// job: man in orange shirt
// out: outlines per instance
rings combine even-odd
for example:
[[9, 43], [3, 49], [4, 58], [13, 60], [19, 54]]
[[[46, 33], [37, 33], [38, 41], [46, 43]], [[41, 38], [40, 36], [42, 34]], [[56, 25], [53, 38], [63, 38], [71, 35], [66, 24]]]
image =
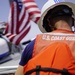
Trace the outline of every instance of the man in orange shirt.
[[[64, 50], [67, 50], [65, 49], [70, 50], [68, 52], [70, 56], [68, 57], [71, 57], [67, 59], [66, 57], [65, 60], [67, 60], [66, 65], [69, 66], [67, 62], [72, 60], [71, 64], [72, 64], [70, 68], [69, 67], [70, 71], [69, 72], [73, 74], [71, 75], [75, 75], [75, 36], [73, 30], [72, 32], [72, 27], [74, 27], [75, 13], [75, 8], [74, 10], [75, 4], [68, 2], [59, 2], [55, 3], [54, 0], [48, 0], [48, 1], [43, 7], [41, 13], [42, 14], [40, 19], [38, 23], [39, 27], [42, 32], [44, 32], [44, 34], [37, 35], [36, 39], [29, 43], [26, 47], [22, 55], [21, 62], [20, 60], [19, 66], [16, 72], [16, 75], [19, 75], [20, 72], [20, 75], [24, 75], [24, 73], [27, 73], [25, 72], [33, 68], [35, 64], [36, 62], [36, 64], [40, 64], [41, 66], [40, 61], [42, 62], [42, 64], [43, 66], [47, 64], [47, 63], [47, 61], [45, 61], [45, 60], [43, 56], [45, 56], [44, 52], [46, 48], [50, 48], [51, 47], [50, 51], [51, 50], [52, 50], [51, 53], [52, 55], [52, 52], [54, 53], [53, 54], [52, 56], [56, 57], [55, 56], [54, 54], [55, 53], [59, 54], [59, 57], [61, 56], [60, 53], [58, 52], [63, 52], [62, 56], [63, 58], [63, 55], [67, 55], [64, 52]], [[67, 67], [65, 66], [61, 68], [60, 68], [59, 64], [60, 65], [59, 63], [54, 65], [57, 65], [52, 67], [56, 67], [60, 69]], [[51, 62], [53, 57], [51, 59], [49, 63], [52, 64], [55, 62]], [[61, 65], [63, 64], [64, 66], [64, 61]], [[43, 61], [40, 60], [44, 59], [44, 61]], [[53, 66], [51, 65], [46, 65], [49, 66]], [[59, 61], [59, 60], [57, 61], [61, 62], [63, 61]], [[46, 64], [43, 64], [45, 62], [46, 62], [46, 63]], [[52, 44], [54, 43], [54, 46]], [[61, 50], [64, 49], [63, 51]], [[53, 42], [57, 42], [55, 43]], [[58, 47], [58, 51], [57, 49]], [[55, 51], [53, 52], [53, 50]], [[47, 75], [46, 73], [45, 75]], [[48, 75], [50, 75], [49, 73]], [[71, 58], [72, 56], [72, 59]], [[61, 59], [59, 58], [61, 60], [62, 58]]]

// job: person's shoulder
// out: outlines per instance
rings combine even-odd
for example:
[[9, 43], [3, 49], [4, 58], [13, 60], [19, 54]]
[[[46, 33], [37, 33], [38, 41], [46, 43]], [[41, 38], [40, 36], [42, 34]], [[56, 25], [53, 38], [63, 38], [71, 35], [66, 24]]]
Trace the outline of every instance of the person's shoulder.
[[35, 39], [31, 41], [27, 46], [33, 45], [35, 43]]

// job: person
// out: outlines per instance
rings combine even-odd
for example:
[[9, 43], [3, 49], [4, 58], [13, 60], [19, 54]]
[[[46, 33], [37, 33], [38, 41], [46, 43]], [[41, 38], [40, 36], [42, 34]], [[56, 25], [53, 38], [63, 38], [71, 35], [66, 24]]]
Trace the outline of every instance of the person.
[[[48, 0], [48, 2], [46, 2], [46, 3], [43, 7], [41, 12], [41, 16], [39, 21], [38, 24], [39, 28], [43, 33], [44, 34], [40, 34], [36, 36], [36, 37], [33, 41], [28, 44], [23, 52], [19, 65], [19, 67], [18, 67], [16, 72], [15, 75], [24, 75], [25, 65], [26, 67], [29, 61], [30, 60], [36, 58], [41, 53], [43, 49], [47, 48], [51, 43], [52, 45], [53, 41], [58, 41], [62, 42], [61, 41], [67, 44], [69, 47], [71, 51], [73, 57], [74, 63], [75, 61], [75, 47], [74, 49], [75, 45], [75, 38], [74, 34], [75, 35], [73, 30], [72, 27], [74, 27], [75, 13], [75, 8], [74, 10], [75, 5], [75, 4], [74, 4], [70, 2], [64, 2], [66, 1], [62, 2], [59, 2], [55, 3], [54, 0]], [[75, 62], [74, 64], [73, 73], [72, 75], [75, 75]], [[60, 43], [61, 48], [58, 49], [63, 49], [63, 45]], [[57, 47], [58, 43], [54, 43], [56, 44], [52, 47], [56, 48], [55, 45], [56, 45]], [[44, 60], [43, 62], [45, 62]]]

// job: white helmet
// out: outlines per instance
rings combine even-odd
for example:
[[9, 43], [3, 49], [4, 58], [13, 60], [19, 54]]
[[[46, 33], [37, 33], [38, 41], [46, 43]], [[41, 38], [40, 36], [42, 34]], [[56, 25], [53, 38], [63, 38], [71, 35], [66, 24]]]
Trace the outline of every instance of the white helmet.
[[44, 5], [41, 11], [41, 16], [39, 22], [38, 21], [39, 29], [43, 32], [48, 32], [43, 28], [42, 24], [43, 26], [43, 21], [44, 17], [50, 9], [54, 8], [55, 6], [62, 5], [62, 4], [65, 5], [70, 6], [68, 7], [72, 8], [72, 11], [74, 15], [72, 16], [75, 20], [75, 4], [74, 3], [61, 0], [61, 2], [58, 1], [60, 0], [48, 0]]

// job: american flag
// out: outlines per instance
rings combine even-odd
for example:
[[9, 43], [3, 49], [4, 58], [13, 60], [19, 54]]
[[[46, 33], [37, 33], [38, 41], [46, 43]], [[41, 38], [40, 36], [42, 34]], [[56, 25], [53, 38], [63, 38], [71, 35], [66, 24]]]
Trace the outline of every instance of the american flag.
[[21, 41], [27, 34], [29, 31], [31, 27], [31, 23], [30, 22], [31, 20], [35, 22], [36, 24], [40, 17], [40, 11], [35, 1], [33, 0], [13, 0], [13, 2], [11, 4], [10, 12], [8, 20], [7, 26], [4, 32], [5, 35], [9, 40], [11, 42], [14, 44], [18, 45]]

